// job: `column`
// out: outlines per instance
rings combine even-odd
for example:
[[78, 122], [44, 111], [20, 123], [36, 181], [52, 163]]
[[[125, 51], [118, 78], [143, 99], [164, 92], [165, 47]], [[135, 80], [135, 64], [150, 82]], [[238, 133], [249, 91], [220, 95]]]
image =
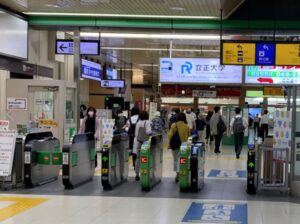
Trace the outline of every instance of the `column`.
[[0, 70], [0, 119], [4, 119], [4, 120], [8, 119], [6, 117], [6, 80], [10, 78], [10, 72], [6, 70]]

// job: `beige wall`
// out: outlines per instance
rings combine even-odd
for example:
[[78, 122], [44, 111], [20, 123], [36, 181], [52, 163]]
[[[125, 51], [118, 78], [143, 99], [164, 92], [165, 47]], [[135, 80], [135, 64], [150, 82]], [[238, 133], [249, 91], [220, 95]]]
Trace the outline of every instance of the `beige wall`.
[[9, 71], [5, 70], [0, 70], [0, 119], [4, 119], [5, 120], [7, 119], [6, 114], [6, 80], [9, 79], [10, 74]]
[[105, 96], [110, 95], [114, 95], [114, 89], [102, 88], [100, 87], [100, 83], [97, 81], [91, 80], [87, 81], [89, 82], [89, 105], [94, 107], [98, 109], [104, 109], [104, 105]]

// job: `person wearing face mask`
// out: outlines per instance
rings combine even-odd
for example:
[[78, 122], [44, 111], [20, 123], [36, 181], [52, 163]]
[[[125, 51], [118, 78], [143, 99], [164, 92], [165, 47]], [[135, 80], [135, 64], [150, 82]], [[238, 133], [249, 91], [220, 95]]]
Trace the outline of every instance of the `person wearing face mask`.
[[[99, 122], [96, 118], [96, 109], [93, 107], [89, 107], [86, 112], [86, 116], [84, 118], [79, 131], [79, 134], [88, 133], [93, 133], [95, 140], [98, 140], [100, 126]], [[97, 155], [96, 153], [95, 160], [95, 167], [97, 167]]]

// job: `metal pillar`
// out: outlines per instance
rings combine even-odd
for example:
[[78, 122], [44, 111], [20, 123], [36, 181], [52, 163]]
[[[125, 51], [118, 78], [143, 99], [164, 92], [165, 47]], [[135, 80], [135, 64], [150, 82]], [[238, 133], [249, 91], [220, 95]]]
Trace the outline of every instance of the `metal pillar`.
[[73, 36], [74, 44], [74, 81], [77, 85], [77, 93], [75, 98], [76, 102], [75, 104], [76, 108], [75, 110], [76, 112], [75, 116], [76, 120], [75, 123], [76, 121], [77, 130], [79, 130], [80, 126], [80, 121], [79, 117], [80, 111], [80, 103], [81, 105], [80, 96], [80, 85], [81, 69], [81, 65], [80, 46], [80, 32], [81, 31], [77, 30], [75, 31], [74, 32], [74, 38]]

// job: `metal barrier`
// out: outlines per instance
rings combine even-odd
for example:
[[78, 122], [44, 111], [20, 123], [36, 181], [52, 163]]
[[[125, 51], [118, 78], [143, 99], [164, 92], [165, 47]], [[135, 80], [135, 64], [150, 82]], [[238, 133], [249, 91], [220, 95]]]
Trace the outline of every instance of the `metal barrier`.
[[278, 190], [282, 192], [288, 192], [289, 190], [288, 180], [289, 174], [289, 148], [274, 148], [266, 146], [260, 145], [258, 152], [258, 169], [257, 167], [258, 173], [258, 183], [257, 190]]
[[62, 173], [63, 183], [66, 189], [72, 189], [75, 187], [85, 183], [89, 181], [93, 180], [95, 168], [95, 141], [94, 136], [91, 132], [86, 134], [78, 134], [73, 137], [72, 144], [68, 144], [64, 145], [63, 150], [63, 160]]
[[62, 160], [62, 155], [60, 151], [60, 144], [58, 139], [54, 138], [52, 132], [42, 132], [38, 133], [33, 133], [27, 134], [24, 144], [24, 179], [25, 187], [32, 187], [46, 183], [50, 181], [56, 180], [58, 177]]
[[162, 176], [163, 153], [163, 150], [162, 135], [154, 135], [156, 136], [151, 136], [148, 141], [144, 142], [141, 148], [140, 157], [140, 168], [141, 176], [140, 181], [142, 190], [147, 191], [148, 191], [154, 186], [160, 182], [161, 182]]
[[181, 192], [185, 192], [189, 191], [196, 192], [204, 186], [204, 175], [205, 169], [204, 171], [205, 159], [205, 143], [197, 141], [197, 137], [190, 137], [188, 141], [182, 144], [180, 148], [179, 165], [179, 187]]
[[102, 155], [101, 162], [102, 160], [101, 169], [101, 179], [102, 185], [104, 190], [110, 190], [114, 187], [126, 181], [128, 177], [128, 167], [129, 151], [128, 147], [129, 145], [128, 140], [129, 142], [128, 134], [125, 132], [118, 134], [114, 135], [112, 139], [104, 142], [102, 151]]

